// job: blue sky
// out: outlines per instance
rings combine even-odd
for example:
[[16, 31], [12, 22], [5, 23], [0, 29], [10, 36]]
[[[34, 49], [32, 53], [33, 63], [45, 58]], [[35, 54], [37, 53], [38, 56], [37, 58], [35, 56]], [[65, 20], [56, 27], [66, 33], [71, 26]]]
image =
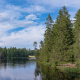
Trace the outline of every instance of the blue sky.
[[73, 20], [76, 12], [77, 12], [79, 8], [80, 10], [80, 0], [0, 0], [0, 47], [4, 47], [6, 46], [8, 48], [13, 47], [20, 48], [24, 48], [24, 47], [28, 49], [31, 48], [29, 49], [34, 49], [33, 44], [34, 41], [37, 41], [38, 43], [38, 49], [39, 47], [39, 43], [42, 39], [43, 41], [44, 36], [43, 35], [45, 31], [46, 27], [46, 25], [44, 24], [49, 13], [54, 21], [55, 21], [59, 11], [64, 5], [67, 7], [67, 11], [68, 10], [70, 15], [71, 15], [70, 19]]

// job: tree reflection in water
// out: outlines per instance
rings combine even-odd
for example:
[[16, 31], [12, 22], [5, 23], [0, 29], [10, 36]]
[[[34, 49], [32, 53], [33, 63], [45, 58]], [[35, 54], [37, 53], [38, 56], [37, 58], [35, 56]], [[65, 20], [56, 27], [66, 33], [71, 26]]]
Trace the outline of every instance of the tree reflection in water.
[[[53, 69], [48, 66], [38, 64], [37, 62], [36, 64], [35, 75], [35, 79], [33, 80], [80, 80], [79, 75], [80, 77], [80, 74], [74, 73], [69, 73], [71, 72], [68, 73], [67, 71], [65, 72], [60, 71], [59, 69], [54, 69], [53, 67]], [[37, 79], [38, 76], [40, 76], [40, 79]]]
[[[41, 72], [40, 68], [40, 64], [36, 63], [35, 73], [34, 71], [35, 76], [34, 80], [37, 80], [37, 77], [40, 76], [40, 70]], [[42, 80], [42, 79], [41, 78], [41, 80]]]
[[6, 60], [7, 59], [3, 60], [0, 60], [0, 69], [2, 69], [4, 67], [5, 70], [7, 66], [13, 68], [20, 67], [24, 67], [24, 68], [31, 65], [35, 63], [35, 60], [31, 60], [21, 59], [14, 59], [8, 60], [10, 59]]

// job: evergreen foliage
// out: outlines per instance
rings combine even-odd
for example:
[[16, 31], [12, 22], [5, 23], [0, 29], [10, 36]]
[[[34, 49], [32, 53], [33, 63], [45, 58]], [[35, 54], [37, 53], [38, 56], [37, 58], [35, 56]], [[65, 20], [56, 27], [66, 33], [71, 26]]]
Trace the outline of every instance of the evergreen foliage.
[[[48, 16], [46, 20], [47, 20], [45, 24], [46, 24], [46, 30], [44, 35], [45, 38], [44, 38], [44, 42], [42, 46], [43, 49], [41, 49], [42, 51], [41, 52], [42, 54], [41, 54], [41, 57], [42, 57], [41, 60], [43, 60], [49, 62], [49, 59], [50, 59], [50, 55], [52, 55], [50, 53], [52, 48], [52, 37], [51, 37], [52, 36], [52, 27], [53, 27], [53, 21], [51, 17], [50, 14]], [[45, 54], [45, 55], [44, 54]], [[44, 55], [44, 56], [43, 55]], [[43, 56], [43, 57], [42, 56]], [[42, 59], [43, 58], [43, 59]]]
[[11, 48], [13, 47], [11, 47], [7, 49], [5, 46], [5, 48], [1, 48], [0, 46], [0, 57], [1, 59], [10, 58], [28, 58], [29, 55], [34, 55], [34, 53], [35, 55], [34, 50], [29, 50], [31, 49], [27, 50], [26, 49], [26, 48], [19, 49], [21, 48], [17, 49], [16, 47]]
[[73, 46], [75, 42], [74, 34], [75, 36], [74, 32], [76, 31], [72, 28], [73, 26], [72, 22], [71, 24], [70, 15], [69, 16], [68, 11], [66, 7], [64, 6], [63, 5], [62, 9], [60, 9], [59, 13], [56, 19], [55, 24], [50, 15], [51, 14], [48, 15], [46, 23], [46, 31], [45, 31], [43, 44], [40, 49], [40, 61], [44, 62], [48, 62], [52, 64], [56, 64], [57, 66], [57, 63], [63, 62], [67, 62], [69, 61], [74, 62], [76, 57], [75, 58], [75, 53], [73, 49]]
[[[55, 40], [54, 39], [55, 43], [53, 45], [53, 52], [52, 50], [53, 54], [57, 54], [54, 56], [56, 56], [56, 60], [60, 62], [61, 61], [68, 61], [70, 56], [70, 52], [68, 51], [70, 47], [73, 43], [73, 39], [72, 28], [71, 29], [72, 25], [70, 19], [70, 15], [68, 13], [67, 9], [65, 7], [65, 5], [62, 10], [60, 8], [59, 14], [56, 19], [57, 19], [56, 22], [56, 23], [53, 28], [53, 32], [54, 34], [52, 35], [56, 37], [54, 38]], [[54, 35], [55, 34], [57, 35]]]
[[33, 43], [35, 54], [36, 59], [39, 60], [39, 57], [40, 53], [38, 49], [37, 48], [37, 42], [36, 41]]
[[75, 32], [75, 37], [74, 50], [76, 57], [78, 62], [80, 63], [80, 9], [79, 9], [76, 14], [74, 18], [75, 18], [74, 27], [75, 25], [74, 34]]

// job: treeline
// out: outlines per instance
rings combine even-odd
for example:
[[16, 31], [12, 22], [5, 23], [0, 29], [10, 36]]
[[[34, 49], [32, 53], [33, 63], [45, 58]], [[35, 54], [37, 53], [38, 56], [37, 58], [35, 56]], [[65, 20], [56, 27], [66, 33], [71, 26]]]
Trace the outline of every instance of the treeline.
[[34, 53], [35, 55], [34, 50], [29, 50], [31, 49], [27, 50], [25, 49], [27, 48], [18, 48], [18, 49], [15, 47], [11, 48], [13, 47], [7, 49], [5, 46], [5, 48], [1, 48], [0, 46], [0, 57], [1, 59], [10, 58], [28, 58], [30, 54], [31, 55], [34, 55]]
[[36, 47], [38, 46], [36, 46], [37, 42], [34, 42], [35, 46], [34, 44], [35, 48], [36, 54], [38, 58], [40, 61], [45, 63], [47, 62], [54, 65], [55, 64], [59, 64], [63, 62], [75, 62], [75, 61], [79, 63], [80, 63], [80, 8], [77, 12], [74, 18], [76, 19], [74, 20], [70, 20], [70, 14], [69, 14], [67, 9], [64, 5], [61, 10], [60, 8], [60, 10], [58, 14], [55, 23], [52, 19], [50, 15], [50, 13], [48, 16], [46, 20], [46, 30], [44, 36], [44, 41], [41, 41], [40, 44], [40, 49], [39, 51]]

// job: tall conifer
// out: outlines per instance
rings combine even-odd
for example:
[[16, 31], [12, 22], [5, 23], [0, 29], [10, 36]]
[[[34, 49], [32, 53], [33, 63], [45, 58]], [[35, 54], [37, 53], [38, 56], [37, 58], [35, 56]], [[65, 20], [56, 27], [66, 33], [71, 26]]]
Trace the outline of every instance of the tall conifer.
[[69, 53], [68, 51], [70, 46], [73, 42], [72, 36], [73, 37], [72, 31], [72, 27], [71, 29], [72, 25], [70, 19], [70, 15], [69, 15], [67, 10], [65, 6], [63, 6], [63, 9], [60, 9], [59, 14], [56, 19], [57, 19], [55, 24], [53, 28], [53, 32], [55, 33], [55, 37], [54, 40], [55, 38], [54, 42], [55, 40], [53, 47], [53, 58], [55, 58], [55, 60], [60, 61], [68, 61], [69, 59], [70, 54]]
[[[80, 9], [79, 9], [76, 14], [74, 18], [76, 19], [74, 24], [75, 28], [74, 31], [75, 29], [75, 40], [74, 49], [76, 56], [78, 60], [79, 61], [80, 61]], [[80, 62], [79, 62], [79, 63], [80, 63]]]
[[45, 61], [49, 62], [50, 54], [52, 48], [52, 44], [51, 37], [52, 33], [53, 21], [50, 15], [51, 14], [49, 14], [46, 20], [47, 20], [45, 24], [46, 24], [46, 30], [44, 36], [44, 40], [43, 49], [41, 53], [41, 55], [43, 51], [44, 53], [45, 58], [44, 56], [45, 60]]

